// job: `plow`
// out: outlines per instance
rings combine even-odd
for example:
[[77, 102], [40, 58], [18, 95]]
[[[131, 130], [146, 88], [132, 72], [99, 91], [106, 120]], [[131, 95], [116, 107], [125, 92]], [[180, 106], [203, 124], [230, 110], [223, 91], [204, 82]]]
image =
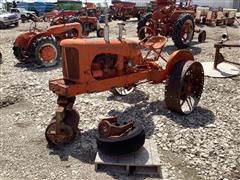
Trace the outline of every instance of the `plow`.
[[[156, 84], [166, 82], [165, 91], [165, 102], [168, 109], [186, 115], [191, 113], [196, 107], [201, 97], [204, 83], [204, 72], [201, 64], [195, 61], [192, 53], [187, 50], [179, 50], [172, 53], [168, 59], [163, 58], [161, 54], [168, 39], [163, 36], [153, 36], [145, 41], [137, 42], [122, 38], [122, 32], [125, 24], [119, 23], [119, 37], [116, 39], [108, 39], [109, 36], [106, 28], [104, 39], [67, 39], [61, 41], [63, 77], [50, 80], [49, 85], [50, 90], [58, 96], [57, 101], [57, 107], [55, 114], [45, 132], [46, 139], [49, 144], [56, 145], [68, 144], [76, 137], [80, 116], [74, 107], [74, 103], [77, 95], [107, 91], [111, 91], [116, 88], [129, 89], [143, 83], [149, 83]], [[104, 142], [117, 141], [123, 141], [131, 137], [131, 134], [136, 133], [141, 140], [138, 145], [144, 144], [144, 136], [143, 130], [131, 122], [127, 122], [122, 124], [117, 123], [115, 118], [102, 120], [98, 127], [100, 136], [97, 141], [100, 147]], [[159, 61], [165, 64], [164, 66], [159, 65]], [[143, 49], [146, 52], [142, 54]]]
[[215, 57], [213, 62], [203, 62], [202, 65], [203, 65], [206, 76], [223, 78], [235, 76], [239, 74], [239, 68], [236, 66], [240, 66], [240, 63], [235, 61], [234, 62], [226, 59], [221, 51], [224, 48], [228, 48], [230, 49], [235, 48], [239, 48], [240, 50], [240, 44], [238, 43], [226, 43], [229, 39], [228, 33], [224, 33], [223, 35], [222, 33], [222, 39], [221, 41], [214, 44], [215, 52]]
[[139, 21], [137, 31], [138, 29], [138, 36], [140, 40], [147, 39], [150, 37], [160, 35], [167, 37], [171, 37], [176, 47], [180, 49], [186, 48], [190, 46], [195, 32], [199, 33], [198, 40], [200, 42], [204, 42], [206, 38], [206, 31], [195, 28], [195, 24], [194, 20], [195, 14], [195, 8], [191, 5], [192, 1], [181, 1], [180, 5], [176, 5], [176, 0], [157, 0], [157, 6], [152, 13], [147, 14]]

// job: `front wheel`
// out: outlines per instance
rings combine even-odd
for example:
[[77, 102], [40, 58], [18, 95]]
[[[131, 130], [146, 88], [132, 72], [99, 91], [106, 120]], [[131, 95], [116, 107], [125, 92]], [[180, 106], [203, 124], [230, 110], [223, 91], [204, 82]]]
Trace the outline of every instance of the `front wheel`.
[[125, 96], [126, 96], [133, 92], [134, 90], [135, 92], [136, 87], [134, 86], [129, 86], [131, 87], [126, 87], [114, 88], [111, 90], [109, 91], [116, 95]]
[[202, 66], [201, 63], [194, 61], [182, 61], [177, 63], [176, 63], [171, 72], [167, 80], [166, 86], [165, 89], [165, 102], [167, 107], [171, 110], [179, 113], [186, 114], [190, 114], [196, 107], [201, 97], [202, 91], [203, 91], [204, 81], [204, 71]]
[[60, 61], [60, 48], [57, 43], [55, 39], [51, 37], [40, 37], [33, 45], [33, 53], [35, 57], [35, 61], [37, 65], [44, 67], [51, 67], [57, 65]]

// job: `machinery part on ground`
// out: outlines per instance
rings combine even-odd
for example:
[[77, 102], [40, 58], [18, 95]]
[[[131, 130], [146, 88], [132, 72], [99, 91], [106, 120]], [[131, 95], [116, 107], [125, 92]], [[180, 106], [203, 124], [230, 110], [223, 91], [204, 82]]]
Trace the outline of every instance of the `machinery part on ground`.
[[78, 132], [78, 128], [79, 120], [80, 117], [78, 113], [75, 109], [70, 109], [72, 110], [66, 110], [63, 120], [61, 122], [57, 122], [56, 114], [53, 118], [47, 128], [45, 132], [45, 136], [47, 141], [50, 145], [62, 145], [70, 143], [76, 136]]
[[214, 68], [214, 62], [201, 62], [202, 65], [204, 69], [204, 75], [209, 77], [220, 78], [228, 78], [232, 77], [237, 76], [240, 74], [240, 70], [237, 66], [227, 62], [223, 62], [218, 65], [217, 68]]
[[[214, 46], [216, 50], [215, 55], [214, 66], [215, 70], [219, 64], [223, 62], [227, 62], [233, 64], [240, 65], [240, 63], [231, 62], [225, 59], [223, 55], [220, 51], [221, 49], [225, 47], [226, 48], [240, 48], [240, 44], [224, 44], [224, 43], [222, 40], [221, 42], [214, 44]], [[228, 38], [229, 39], [228, 37], [226, 38], [227, 37], [222, 37], [223, 40], [225, 38], [227, 42]], [[225, 36], [225, 34], [221, 35], [224, 36]]]
[[227, 33], [223, 33], [222, 36], [222, 41], [214, 44], [215, 50], [215, 57], [214, 62], [206, 62], [202, 63], [204, 68], [205, 74], [206, 76], [223, 78], [235, 76], [239, 74], [239, 70], [238, 67], [234, 66], [235, 65], [240, 66], [240, 63], [230, 61], [225, 59], [223, 55], [220, 51], [223, 48], [240, 48], [240, 44], [226, 44], [225, 42], [229, 40], [228, 34]]
[[2, 53], [0, 51], [0, 63], [1, 65], [3, 61], [2, 58]]
[[194, 34], [195, 25], [194, 22], [193, 16], [190, 14], [185, 13], [180, 15], [173, 28], [172, 37], [172, 39], [175, 44], [177, 48], [182, 49], [189, 47], [193, 38]]
[[116, 95], [125, 96], [131, 94], [134, 90], [135, 92], [136, 87], [134, 86], [130, 86], [128, 87], [124, 87], [114, 88], [110, 90], [110, 92]]
[[37, 39], [35, 43], [33, 43], [33, 49], [32, 47], [33, 52], [33, 56], [36, 63], [38, 65], [42, 67], [51, 67], [56, 65], [59, 64], [60, 60], [60, 49], [55, 38], [51, 37], [39, 37], [41, 38]]
[[236, 19], [236, 15], [237, 9], [235, 9], [219, 8], [216, 10], [211, 9], [213, 8], [208, 7], [197, 7], [196, 12], [195, 22], [199, 24], [201, 23], [203, 24], [210, 25], [214, 23], [218, 26], [219, 25], [223, 24], [225, 25], [232, 26], [234, 23]]
[[102, 119], [103, 120], [99, 123], [98, 128], [98, 132], [100, 136], [100, 137], [104, 138], [115, 137], [120, 137], [127, 133], [133, 129], [133, 123], [132, 121], [123, 123], [124, 124], [119, 124], [116, 117], [112, 117], [114, 118], [110, 118]]
[[198, 42], [201, 43], [205, 42], [206, 38], [206, 31], [205, 30], [201, 30], [199, 33], [198, 38]]
[[184, 114], [190, 114], [195, 108], [200, 100], [203, 89], [204, 83], [204, 72], [201, 63], [192, 61], [181, 61], [174, 65], [174, 67], [167, 80], [166, 86], [165, 89], [165, 101], [167, 106], [170, 110]]
[[[132, 129], [125, 134], [119, 137], [109, 137], [105, 138], [101, 137], [97, 137], [97, 146], [100, 151], [108, 155], [120, 155], [129, 153], [134, 152], [141, 148], [144, 144], [145, 140], [145, 133], [143, 129], [139, 124], [135, 123], [134, 122]], [[121, 125], [121, 123], [118, 124]]]

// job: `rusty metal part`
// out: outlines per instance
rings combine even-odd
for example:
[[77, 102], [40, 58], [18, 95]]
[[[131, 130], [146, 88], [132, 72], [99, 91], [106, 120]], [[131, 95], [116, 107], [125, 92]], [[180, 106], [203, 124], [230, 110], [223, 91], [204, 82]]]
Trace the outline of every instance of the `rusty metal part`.
[[46, 130], [45, 135], [48, 142], [55, 145], [66, 144], [68, 143], [75, 138], [76, 134], [77, 134], [79, 121], [80, 117], [78, 113], [75, 109], [72, 109], [73, 104], [75, 99], [75, 97], [69, 97], [71, 98], [63, 97], [58, 97], [58, 103], [59, 105], [56, 111], [55, 115]]
[[112, 118], [103, 119], [99, 124], [98, 127], [98, 131], [101, 137], [107, 138], [114, 137], [118, 137], [122, 136], [128, 132], [133, 128], [133, 123], [132, 121], [127, 123], [123, 125], [118, 124], [116, 116]]
[[223, 55], [220, 51], [220, 49], [225, 48], [240, 48], [240, 44], [224, 44], [223, 42], [219, 42], [219, 43], [214, 44], [214, 46], [216, 49], [215, 53], [214, 68], [217, 69], [218, 64], [223, 63], [221, 62], [226, 62], [237, 65], [240, 65], [240, 63], [232, 62], [225, 59]]
[[[74, 139], [76, 135], [76, 131], [69, 125], [65, 123], [61, 123], [59, 127], [54, 119], [49, 125], [46, 130], [45, 135], [46, 139], [48, 142], [48, 143], [56, 145], [61, 145], [66, 144], [70, 142]], [[58, 132], [56, 131], [57, 129], [58, 131]]]
[[42, 46], [38, 53], [39, 53], [39, 57], [41, 57], [42, 61], [49, 61], [49, 62], [55, 59], [56, 59], [57, 54], [57, 50], [56, 47], [49, 43], [48, 44], [44, 44], [44, 46]]
[[176, 64], [167, 81], [165, 95], [165, 101], [168, 108], [175, 111], [180, 112], [178, 113], [188, 114], [192, 112], [198, 103], [200, 99], [203, 90], [204, 80], [204, 74], [202, 65], [198, 62], [190, 61], [183, 61]]

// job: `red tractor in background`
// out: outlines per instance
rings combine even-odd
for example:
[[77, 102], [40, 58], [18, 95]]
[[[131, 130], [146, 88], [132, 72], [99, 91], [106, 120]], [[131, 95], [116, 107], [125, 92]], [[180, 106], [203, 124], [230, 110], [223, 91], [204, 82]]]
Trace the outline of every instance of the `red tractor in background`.
[[139, 21], [138, 26], [138, 35], [140, 40], [147, 39], [152, 36], [157, 36], [158, 34], [162, 35], [166, 37], [171, 37], [174, 43], [177, 48], [181, 49], [189, 47], [193, 38], [195, 32], [199, 32], [198, 42], [204, 42], [206, 38], [206, 32], [204, 31], [196, 30], [194, 20], [195, 14], [195, 10], [193, 6], [191, 0], [182, 0], [179, 5], [176, 4], [176, 0], [156, 0], [157, 6], [152, 13], [147, 14]]
[[80, 23], [63, 24], [50, 27], [46, 29], [37, 29], [36, 22], [31, 24], [30, 30], [19, 35], [16, 39], [14, 43], [13, 49], [13, 53], [17, 59], [21, 62], [27, 62], [31, 60], [39, 66], [44, 67], [49, 67], [57, 65], [60, 61], [61, 56], [59, 42], [64, 39], [78, 37], [78, 38], [82, 37], [82, 29]]
[[97, 31], [97, 37], [103, 37], [103, 28], [100, 28], [99, 23], [97, 18], [92, 16], [89, 16], [87, 11], [85, 11], [87, 9], [81, 9], [84, 10], [84, 11], [80, 11], [71, 15], [70, 15], [68, 11], [66, 15], [65, 12], [57, 12], [56, 10], [54, 16], [51, 17], [51, 21], [50, 26], [57, 25], [61, 24], [74, 23], [76, 22], [81, 24], [83, 32], [82, 33], [83, 35], [88, 36], [89, 33], [95, 31]]
[[139, 21], [141, 15], [145, 13], [146, 9], [141, 7], [136, 7], [136, 3], [128, 2], [114, 1], [112, 2], [113, 6], [109, 7], [111, 8], [111, 12], [113, 20], [121, 20], [125, 21], [131, 18], [137, 17]]

